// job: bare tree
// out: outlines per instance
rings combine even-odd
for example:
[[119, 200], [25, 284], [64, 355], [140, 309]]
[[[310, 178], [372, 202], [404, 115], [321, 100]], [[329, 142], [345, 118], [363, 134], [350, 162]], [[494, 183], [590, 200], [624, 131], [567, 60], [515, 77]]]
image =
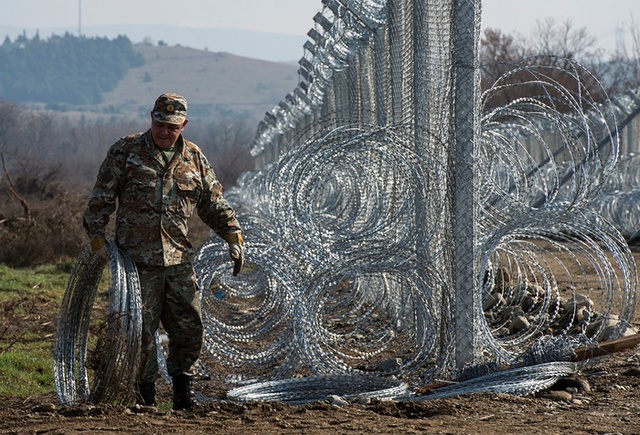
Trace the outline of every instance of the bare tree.
[[[31, 217], [31, 209], [28, 203], [24, 197], [19, 193], [12, 179], [6, 164], [4, 153], [0, 153], [0, 157], [7, 182], [8, 182], [9, 190], [14, 198], [18, 200], [21, 205], [23, 209], [24, 214], [24, 218], [28, 227], [30, 227]], [[8, 218], [3, 218], [0, 223], [4, 223]]]
[[584, 64], [595, 63], [604, 57], [604, 50], [597, 47], [597, 39], [590, 34], [586, 28], [574, 28], [571, 20], [567, 19], [561, 22], [556, 21], [554, 18], [547, 18], [543, 21], [538, 20], [535, 27], [526, 43], [525, 51], [527, 56], [543, 56], [545, 55], [574, 60], [578, 61]]
[[512, 69], [515, 64], [525, 57], [523, 44], [517, 41], [513, 35], [505, 34], [498, 29], [489, 28], [484, 31], [483, 37], [481, 41], [480, 54], [482, 77], [482, 85], [483, 89], [487, 89], [501, 76]]
[[640, 88], [640, 29], [637, 25], [632, 16], [628, 29], [631, 39], [630, 46], [624, 42], [617, 46], [616, 50], [611, 59], [602, 67], [605, 68], [604, 74], [607, 86], [611, 93], [617, 93], [622, 92], [627, 89], [635, 89]]
[[[531, 82], [532, 77], [523, 66], [536, 69], [544, 81], [558, 85], [570, 92], [578, 93], [587, 92], [595, 102], [602, 102], [610, 95], [620, 92], [633, 85], [633, 77], [636, 81], [640, 79], [639, 74], [631, 75], [628, 70], [629, 56], [621, 57], [615, 62], [605, 60], [605, 51], [598, 47], [596, 38], [589, 34], [586, 28], [575, 28], [570, 20], [559, 22], [552, 18], [537, 22], [535, 29], [529, 37], [506, 35], [497, 30], [487, 29], [481, 42], [482, 78], [483, 89], [490, 89], [498, 80], [501, 86], [498, 92], [492, 93], [491, 99], [485, 102], [488, 108], [506, 104], [518, 98], [534, 97], [542, 89], [535, 85], [512, 87], [512, 84]], [[564, 110], [560, 104], [556, 109]]]
[[235, 186], [236, 180], [241, 173], [254, 169], [254, 159], [249, 150], [255, 131], [245, 120], [223, 120], [219, 121], [196, 125], [189, 124], [189, 138], [201, 146], [211, 163], [221, 183], [226, 187]]

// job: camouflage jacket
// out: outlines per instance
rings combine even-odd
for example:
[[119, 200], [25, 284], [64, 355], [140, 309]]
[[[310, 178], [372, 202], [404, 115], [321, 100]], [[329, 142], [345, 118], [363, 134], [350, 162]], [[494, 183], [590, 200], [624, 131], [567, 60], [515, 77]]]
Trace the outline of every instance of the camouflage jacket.
[[90, 238], [103, 237], [111, 214], [117, 209], [115, 243], [131, 255], [137, 264], [156, 266], [167, 266], [192, 261], [195, 250], [188, 238], [188, 220], [196, 209], [201, 219], [221, 237], [229, 243], [241, 240], [241, 228], [234, 211], [222, 195], [222, 187], [209, 163], [199, 147], [180, 136], [178, 140], [178, 148], [171, 162], [166, 166], [162, 153], [154, 144], [149, 131], [122, 138], [111, 147], [99, 170], [96, 182], [83, 217], [83, 225]]

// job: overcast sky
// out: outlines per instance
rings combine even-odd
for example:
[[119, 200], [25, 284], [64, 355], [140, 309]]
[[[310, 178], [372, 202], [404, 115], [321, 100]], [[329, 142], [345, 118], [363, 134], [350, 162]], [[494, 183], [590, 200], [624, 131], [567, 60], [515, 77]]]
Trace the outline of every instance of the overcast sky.
[[[313, 15], [322, 9], [322, 0], [89, 0], [0, 0], [0, 29], [11, 27], [27, 31], [28, 37], [37, 29], [64, 28], [71, 33], [77, 34], [79, 27], [88, 28], [94, 26], [144, 24], [163, 24], [201, 28], [243, 29], [300, 36], [301, 46], [306, 39], [306, 33], [313, 25]], [[537, 21], [552, 16], [559, 20], [570, 18], [575, 28], [586, 27], [590, 34], [597, 38], [599, 45], [609, 50], [615, 49], [616, 39], [628, 31], [633, 21], [637, 26], [640, 21], [640, 0], [483, 0], [482, 5], [483, 28], [498, 28], [507, 33], [518, 32], [527, 36]], [[171, 35], [176, 39], [180, 35]], [[18, 35], [8, 35], [13, 38]]]

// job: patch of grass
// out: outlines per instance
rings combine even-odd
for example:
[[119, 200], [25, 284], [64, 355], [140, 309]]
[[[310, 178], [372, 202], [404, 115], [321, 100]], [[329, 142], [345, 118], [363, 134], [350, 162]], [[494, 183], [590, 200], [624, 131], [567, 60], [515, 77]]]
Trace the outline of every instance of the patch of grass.
[[54, 265], [45, 265], [32, 268], [12, 268], [0, 263], [0, 312], [4, 313], [0, 321], [0, 396], [26, 397], [55, 392], [53, 372], [53, 347], [55, 330], [59, 313], [60, 304], [70, 275], [63, 267]]
[[0, 354], [0, 396], [27, 397], [47, 393], [55, 392], [51, 350], [48, 345], [46, 349], [41, 347], [33, 348], [25, 348], [20, 350], [16, 348], [12, 348], [7, 351]]
[[0, 263], [0, 301], [5, 301], [14, 298], [18, 294], [22, 295], [29, 294], [37, 294], [47, 296], [56, 296], [59, 302], [65, 290], [69, 277], [66, 264], [54, 265], [44, 265], [32, 268], [13, 268]]

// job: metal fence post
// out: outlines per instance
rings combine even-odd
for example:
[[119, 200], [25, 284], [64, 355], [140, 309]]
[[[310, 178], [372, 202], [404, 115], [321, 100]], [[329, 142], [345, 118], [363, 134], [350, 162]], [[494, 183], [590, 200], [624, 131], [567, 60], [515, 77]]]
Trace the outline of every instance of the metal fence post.
[[474, 147], [479, 136], [478, 91], [479, 80], [478, 55], [480, 0], [454, 0], [453, 36], [454, 40], [453, 55], [454, 80], [453, 153], [453, 184], [452, 188], [454, 245], [453, 252], [453, 279], [455, 298], [455, 320], [456, 366], [458, 370], [475, 362], [477, 350], [477, 328], [475, 316], [479, 309], [479, 300], [474, 263], [475, 238], [474, 163]]

